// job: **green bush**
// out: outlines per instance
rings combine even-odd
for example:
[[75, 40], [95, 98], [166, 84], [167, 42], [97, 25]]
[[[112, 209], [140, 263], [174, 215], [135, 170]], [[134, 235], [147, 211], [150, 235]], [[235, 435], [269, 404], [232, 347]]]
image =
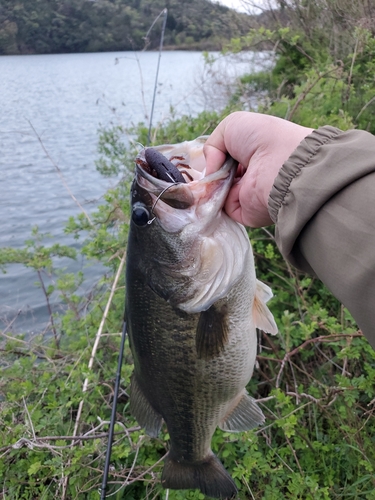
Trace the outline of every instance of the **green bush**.
[[[374, 498], [375, 438], [375, 353], [361, 335], [349, 314], [330, 294], [319, 281], [294, 271], [279, 255], [271, 230], [258, 229], [250, 232], [259, 278], [271, 286], [275, 294], [270, 305], [281, 331], [275, 338], [261, 333], [257, 368], [248, 388], [260, 401], [267, 420], [262, 428], [239, 434], [231, 434], [217, 430], [213, 439], [213, 448], [238, 484], [240, 499], [305, 499]], [[69, 249], [45, 243], [36, 230], [24, 250], [2, 249], [1, 254], [3, 266], [20, 262], [35, 269], [36, 274], [58, 275], [53, 288], [45, 292], [59, 294], [66, 307], [65, 313], [54, 316], [55, 338], [51, 329], [31, 342], [20, 336], [4, 333], [2, 337], [2, 375], [0, 383], [0, 478], [6, 498], [19, 499], [49, 498], [96, 499], [101, 484], [119, 343], [124, 303], [123, 272], [117, 285], [92, 368], [88, 367], [93, 345], [110, 291], [111, 285], [126, 246], [129, 213], [128, 198], [131, 166], [122, 167], [124, 177], [117, 188], [108, 193], [102, 206], [90, 216], [92, 223], [83, 215], [69, 221], [66, 229], [84, 240], [80, 252], [90, 261], [96, 260], [109, 267], [109, 274], [89, 298], [77, 295], [77, 279], [57, 271], [56, 258], [61, 256], [76, 257]], [[163, 457], [169, 447], [166, 428], [157, 440], [145, 436], [129, 413], [127, 389], [132, 368], [131, 355], [127, 344], [122, 372], [122, 392], [118, 405], [115, 441], [113, 445], [108, 493], [119, 491], [112, 497], [129, 499], [166, 498], [159, 481]], [[218, 115], [204, 113], [199, 117], [174, 120], [155, 132], [154, 142], [176, 142], [210, 132], [219, 119]], [[169, 491], [169, 500], [204, 499], [203, 495], [196, 491]], [[132, 131], [138, 142], [144, 142], [148, 131], [143, 126]], [[122, 151], [115, 129], [106, 133], [102, 140], [112, 134], [115, 151]], [[87, 377], [87, 391], [81, 391]], [[81, 405], [81, 411], [76, 432], [74, 432]], [[111, 156], [110, 147], [104, 154]], [[74, 433], [81, 439], [72, 440]]]

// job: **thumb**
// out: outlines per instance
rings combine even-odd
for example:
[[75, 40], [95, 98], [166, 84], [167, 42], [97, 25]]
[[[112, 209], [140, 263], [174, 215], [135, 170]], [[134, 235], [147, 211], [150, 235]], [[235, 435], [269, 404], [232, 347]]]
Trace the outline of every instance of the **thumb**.
[[203, 151], [205, 156], [206, 162], [206, 176], [220, 169], [225, 161], [226, 157], [226, 150], [223, 142], [222, 144], [222, 150], [217, 147], [207, 144], [204, 145]]

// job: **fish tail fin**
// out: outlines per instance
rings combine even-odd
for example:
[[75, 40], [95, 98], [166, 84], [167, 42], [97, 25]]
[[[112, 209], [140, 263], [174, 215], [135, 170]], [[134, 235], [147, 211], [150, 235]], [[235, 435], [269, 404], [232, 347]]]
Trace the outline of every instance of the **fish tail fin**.
[[229, 499], [233, 497], [237, 494], [237, 488], [232, 478], [227, 472], [217, 457], [212, 452], [205, 460], [194, 463], [190, 463], [174, 460], [169, 452], [166, 458], [161, 481], [164, 488], [179, 489], [198, 489], [204, 494], [214, 498], [225, 499]]

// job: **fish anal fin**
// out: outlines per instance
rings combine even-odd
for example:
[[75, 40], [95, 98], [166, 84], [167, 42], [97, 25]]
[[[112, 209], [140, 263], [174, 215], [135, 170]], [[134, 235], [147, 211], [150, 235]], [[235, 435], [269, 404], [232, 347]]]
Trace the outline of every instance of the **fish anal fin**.
[[227, 307], [224, 302], [221, 305], [219, 300], [219, 304], [215, 304], [205, 311], [201, 311], [199, 318], [196, 331], [196, 347], [198, 358], [203, 359], [210, 359], [220, 354], [224, 348], [228, 340], [228, 326]]
[[199, 489], [203, 494], [213, 498], [228, 499], [234, 497], [237, 493], [236, 485], [217, 457], [212, 453], [204, 460], [194, 463], [185, 462], [182, 460], [173, 459], [171, 453], [166, 456], [161, 482], [164, 488], [179, 489]]
[[266, 304], [273, 296], [271, 289], [266, 285], [258, 280], [257, 281], [256, 290], [253, 303], [253, 317], [256, 328], [260, 329], [267, 333], [275, 335], [278, 331], [277, 325], [271, 312]]
[[255, 399], [251, 398], [245, 391], [241, 397], [238, 403], [233, 406], [219, 425], [219, 428], [228, 432], [243, 432], [254, 428], [264, 423], [265, 422], [265, 418]]
[[134, 374], [131, 376], [130, 397], [130, 411], [137, 421], [140, 426], [144, 428], [146, 433], [152, 437], [157, 437], [160, 431], [162, 424], [162, 418], [152, 407], [143, 393], [138, 383]]

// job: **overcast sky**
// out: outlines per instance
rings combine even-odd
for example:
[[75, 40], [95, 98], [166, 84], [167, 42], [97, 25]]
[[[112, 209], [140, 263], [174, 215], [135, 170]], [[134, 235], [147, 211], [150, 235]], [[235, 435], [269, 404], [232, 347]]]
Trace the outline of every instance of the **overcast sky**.
[[[245, 12], [249, 13], [249, 9], [253, 12], [258, 13], [262, 11], [260, 10], [254, 9], [254, 6], [260, 6], [265, 5], [269, 2], [265, 2], [265, 0], [254, 0], [250, 2], [251, 1], [235, 0], [212, 0], [215, 2], [222, 4], [226, 6], [237, 10], [241, 12]], [[246, 5], [247, 2], [247, 7]]]
[[214, 0], [228, 7], [233, 8], [237, 10], [243, 11], [244, 10], [242, 2], [242, 0]]

